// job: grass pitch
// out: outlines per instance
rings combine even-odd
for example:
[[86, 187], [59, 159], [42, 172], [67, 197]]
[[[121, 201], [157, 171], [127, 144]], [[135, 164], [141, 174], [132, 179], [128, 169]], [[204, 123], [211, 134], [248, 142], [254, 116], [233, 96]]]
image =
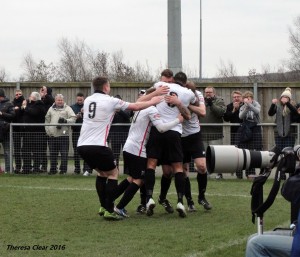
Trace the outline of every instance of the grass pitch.
[[[138, 193], [127, 208], [131, 218], [116, 222], [106, 221], [97, 214], [99, 207], [98, 200], [95, 189], [95, 177], [86, 177], [69, 175], [65, 176], [30, 175], [26, 176], [18, 175], [0, 175], [1, 206], [0, 210], [1, 226], [0, 256], [35, 256], [114, 257], [118, 256], [139, 257], [164, 257], [168, 256], [177, 257], [239, 257], [244, 256], [247, 237], [257, 231], [257, 226], [251, 223], [250, 196], [251, 182], [246, 180], [227, 179], [220, 181], [208, 179], [207, 198], [213, 206], [212, 211], [206, 211], [197, 204], [197, 212], [188, 214], [186, 218], [180, 218], [177, 213], [167, 214], [162, 206], [157, 205], [152, 217], [136, 214], [135, 210], [139, 203]], [[289, 226], [290, 212], [289, 204], [279, 194], [272, 207], [266, 212], [264, 222], [266, 231], [278, 226], [285, 227]], [[176, 192], [173, 182], [168, 197], [174, 208], [176, 205]], [[197, 199], [197, 189], [196, 178], [191, 178], [192, 188], [195, 203]], [[161, 180], [157, 177], [154, 198], [157, 204], [158, 193]], [[264, 191], [267, 195], [273, 181], [269, 180], [265, 186]]]

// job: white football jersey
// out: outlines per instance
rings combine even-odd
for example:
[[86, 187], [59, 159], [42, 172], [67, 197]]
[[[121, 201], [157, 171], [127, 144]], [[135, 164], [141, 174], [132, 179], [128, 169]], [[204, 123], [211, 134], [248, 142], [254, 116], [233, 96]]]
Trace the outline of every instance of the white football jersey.
[[[197, 99], [195, 95], [191, 90], [179, 85], [180, 84], [172, 83], [158, 82], [153, 86], [156, 88], [165, 85], [169, 86], [170, 89], [168, 94], [171, 95], [177, 95], [177, 96], [180, 100], [182, 104], [186, 107], [191, 103], [195, 103]], [[156, 105], [156, 106], [161, 116], [161, 118], [164, 123], [169, 122], [177, 118], [179, 113], [180, 113], [177, 107], [175, 106], [170, 106], [167, 102], [163, 101]], [[177, 131], [182, 134], [182, 124], [180, 123], [170, 130], [172, 130]]]
[[135, 112], [134, 116], [133, 116], [131, 125], [126, 142], [124, 145], [123, 150], [134, 155], [146, 158], [146, 144], [148, 141], [150, 130], [152, 125], [155, 126], [163, 122], [160, 118], [160, 114], [158, 112], [157, 107], [151, 106], [143, 110]]
[[124, 101], [120, 99], [112, 97], [106, 94], [102, 93], [94, 93], [94, 94], [86, 98], [84, 102], [83, 113], [83, 122], [80, 134], [78, 141], [78, 146], [86, 145], [107, 146], [107, 139], [111, 125], [116, 110], [126, 110], [130, 103]]
[[[200, 125], [198, 115], [193, 112], [191, 112], [191, 119], [189, 120], [184, 120], [182, 124], [183, 128], [182, 137], [184, 137], [188, 136], [192, 134], [198, 133], [200, 130]], [[196, 93], [199, 100], [199, 105], [204, 105], [205, 103], [203, 95], [200, 91], [196, 90]]]

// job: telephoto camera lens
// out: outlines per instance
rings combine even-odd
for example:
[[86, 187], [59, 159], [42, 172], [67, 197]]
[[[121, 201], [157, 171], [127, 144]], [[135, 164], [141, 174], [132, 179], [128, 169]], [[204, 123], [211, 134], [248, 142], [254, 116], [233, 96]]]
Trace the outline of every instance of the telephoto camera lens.
[[271, 160], [275, 153], [270, 151], [257, 151], [237, 148], [236, 146], [230, 145], [215, 145], [213, 146], [208, 146], [206, 153], [206, 161], [207, 169], [209, 173], [232, 173], [253, 168], [267, 168], [272, 166]]

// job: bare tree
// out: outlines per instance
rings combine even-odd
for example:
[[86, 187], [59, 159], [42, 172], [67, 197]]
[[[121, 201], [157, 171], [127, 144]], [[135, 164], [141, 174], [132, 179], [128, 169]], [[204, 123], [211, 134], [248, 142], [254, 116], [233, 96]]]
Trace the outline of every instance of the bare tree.
[[107, 53], [103, 51], [98, 51], [94, 53], [94, 51], [93, 50], [89, 48], [87, 52], [87, 58], [90, 64], [92, 74], [94, 75], [92, 76], [108, 76], [109, 70], [109, 53]]
[[23, 75], [24, 79], [28, 81], [35, 81], [36, 76], [35, 78], [36, 68], [37, 64], [33, 58], [32, 54], [30, 53], [29, 53], [24, 57], [22, 65], [25, 71], [25, 73]]
[[60, 81], [59, 77], [58, 76], [57, 67], [52, 63], [51, 62], [48, 66], [43, 59], [38, 63], [36, 62], [30, 53], [24, 57], [23, 64], [23, 66], [25, 71], [20, 78], [20, 81], [24, 81], [45, 82], [49, 82]]
[[293, 71], [298, 70], [300, 70], [300, 16], [298, 16], [294, 21], [294, 28], [290, 27], [289, 28], [289, 40], [291, 44], [290, 50], [291, 58], [289, 64], [289, 69]]
[[237, 77], [237, 72], [235, 67], [231, 60], [227, 62], [229, 63], [225, 64], [223, 60], [220, 60], [220, 66], [218, 67], [218, 71], [216, 77], [217, 77], [219, 82], [239, 82], [240, 80], [238, 76]]
[[62, 38], [59, 42], [58, 46], [61, 56], [59, 64], [59, 69], [61, 76], [64, 81], [75, 81], [73, 82], [82, 81], [88, 81], [92, 79], [92, 74], [90, 69], [88, 66], [87, 46], [85, 42], [76, 40], [73, 44], [66, 38]]
[[0, 68], [0, 82], [4, 82], [8, 79], [8, 75], [5, 69], [6, 68]]
[[145, 66], [143, 66], [140, 62], [136, 62], [135, 68], [135, 79], [134, 77], [135, 82], [150, 82], [154, 81], [153, 75], [151, 75], [151, 70], [147, 61]]
[[135, 72], [134, 68], [133, 68], [128, 65], [124, 63], [124, 58], [123, 53], [120, 49], [119, 51], [112, 53], [112, 57], [111, 70], [110, 74], [111, 80], [118, 82], [130, 82], [134, 81], [135, 76]]

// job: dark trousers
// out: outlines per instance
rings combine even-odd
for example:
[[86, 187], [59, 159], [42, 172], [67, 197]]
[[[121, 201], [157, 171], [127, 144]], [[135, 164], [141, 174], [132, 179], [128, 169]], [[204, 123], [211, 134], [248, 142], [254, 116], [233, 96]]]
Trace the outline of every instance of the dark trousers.
[[4, 155], [5, 166], [5, 170], [6, 172], [10, 172], [10, 148], [9, 133], [6, 133], [3, 137], [3, 141], [1, 142], [3, 147]]
[[21, 152], [22, 154], [21, 148], [22, 150], [22, 145], [23, 133], [18, 130], [13, 132], [13, 141], [14, 151], [15, 165], [15, 169], [18, 171], [20, 171], [22, 167], [22, 159]]
[[61, 155], [60, 172], [65, 173], [67, 172], [68, 161], [69, 141], [69, 136], [61, 136], [59, 137], [50, 137], [49, 140], [50, 160], [50, 172], [52, 173], [56, 173], [57, 171], [58, 155], [60, 154]]
[[[42, 156], [42, 148], [43, 144], [41, 141], [41, 134], [44, 132], [24, 132], [23, 135], [22, 157], [23, 159], [23, 169], [25, 173], [31, 171], [32, 167], [34, 172], [39, 172], [40, 168], [40, 163]], [[34, 134], [35, 136], [32, 135]]]
[[41, 157], [40, 162], [42, 169], [46, 171], [47, 169], [48, 164], [47, 155], [47, 147], [49, 144], [49, 138], [45, 132], [42, 132], [40, 137], [41, 147]]

